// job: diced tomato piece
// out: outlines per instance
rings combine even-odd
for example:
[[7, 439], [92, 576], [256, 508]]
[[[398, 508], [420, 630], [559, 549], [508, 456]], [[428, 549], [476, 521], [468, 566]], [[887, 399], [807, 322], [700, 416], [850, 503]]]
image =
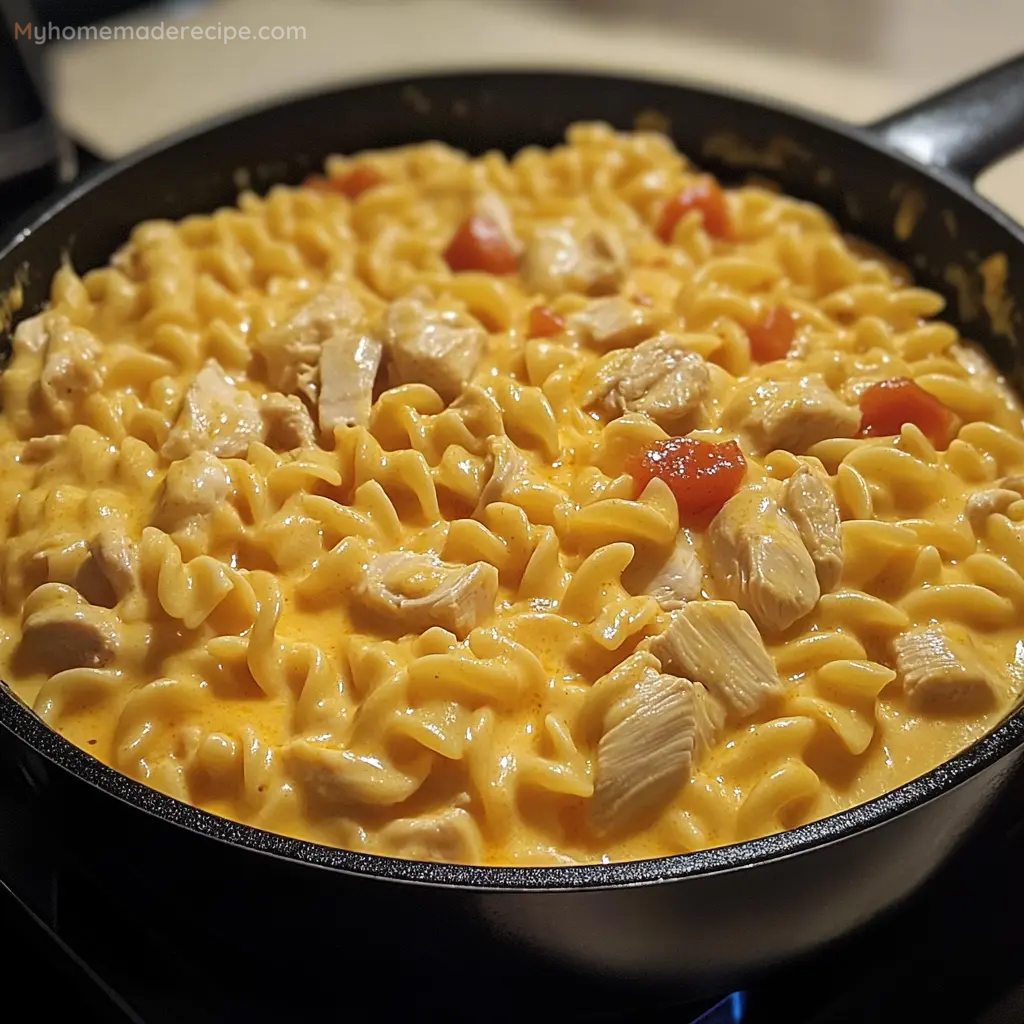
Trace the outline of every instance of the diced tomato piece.
[[330, 179], [320, 175], [312, 175], [306, 178], [303, 183], [304, 187], [310, 188], [320, 191], [342, 194], [351, 199], [355, 199], [364, 192], [378, 185], [384, 180], [382, 175], [375, 169], [367, 165], [361, 165], [354, 168], [339, 178]]
[[637, 483], [639, 494], [655, 476], [665, 481], [675, 495], [681, 519], [686, 525], [705, 526], [738, 489], [746, 471], [746, 461], [735, 440], [717, 444], [681, 436], [657, 442], [633, 457], [626, 467]]
[[657, 227], [657, 233], [664, 242], [670, 242], [676, 226], [686, 214], [695, 209], [700, 211], [706, 232], [715, 238], [726, 239], [732, 237], [732, 226], [724, 192], [717, 182], [708, 175], [687, 186], [676, 195], [668, 200], [662, 210]]
[[953, 424], [953, 414], [945, 405], [910, 379], [896, 378], [875, 383], [861, 395], [860, 402], [862, 417], [860, 437], [899, 435], [905, 423], [914, 423], [936, 447], [943, 448], [948, 444]]
[[548, 337], [562, 333], [565, 329], [565, 320], [548, 307], [542, 306], [533, 306], [529, 314], [529, 338]]
[[486, 216], [474, 215], [466, 219], [457, 230], [444, 253], [444, 257], [452, 271], [480, 271], [500, 275], [514, 272], [518, 265], [517, 257], [498, 223]]
[[792, 313], [784, 307], [774, 307], [768, 311], [760, 321], [748, 327], [747, 332], [750, 343], [752, 358], [761, 363], [784, 359], [788, 353], [796, 332], [796, 323]]

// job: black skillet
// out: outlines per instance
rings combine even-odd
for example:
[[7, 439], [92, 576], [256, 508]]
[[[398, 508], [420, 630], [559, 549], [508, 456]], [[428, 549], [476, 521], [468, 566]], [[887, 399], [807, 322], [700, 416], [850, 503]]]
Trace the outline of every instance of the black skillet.
[[[65, 848], [91, 865], [95, 884], [107, 887], [130, 940], [133, 919], [166, 920], [212, 950], [229, 945], [251, 968], [245, 986], [284, 973], [296, 987], [337, 994], [340, 1011], [352, 991], [371, 993], [374, 985], [409, 986], [425, 1000], [457, 998], [459, 978], [508, 983], [512, 955], [546, 977], [595, 972], [626, 981], [666, 982], [692, 991], [717, 987], [807, 953], [869, 921], [919, 887], [975, 825], [1024, 754], [1024, 710], [940, 768], [877, 800], [791, 832], [734, 846], [653, 861], [537, 869], [490, 868], [427, 864], [356, 854], [272, 835], [196, 810], [129, 780], [52, 733], [9, 692], [0, 686], [0, 753], [34, 782], [41, 812], [53, 816]], [[571, 73], [463, 73], [367, 84], [304, 98], [204, 128], [92, 173], [11, 233], [0, 248], [0, 289], [25, 276], [23, 317], [39, 309], [65, 251], [80, 271], [103, 263], [141, 219], [174, 218], [232, 203], [243, 184], [261, 191], [276, 182], [297, 182], [330, 154], [439, 138], [475, 153], [557, 143], [571, 122], [601, 118], [620, 128], [656, 124], [668, 130], [682, 150], [729, 182], [756, 175], [829, 209], [843, 226], [912, 267], [921, 283], [948, 294], [952, 319], [984, 346], [1010, 380], [1024, 392], [1024, 231], [974, 192], [971, 182], [983, 169], [1024, 143], [1024, 58], [1019, 58], [866, 129], [738, 96], [638, 79]], [[538, 992], [496, 987], [496, 1002], [533, 1004]], [[390, 980], [369, 982], [371, 969]]]

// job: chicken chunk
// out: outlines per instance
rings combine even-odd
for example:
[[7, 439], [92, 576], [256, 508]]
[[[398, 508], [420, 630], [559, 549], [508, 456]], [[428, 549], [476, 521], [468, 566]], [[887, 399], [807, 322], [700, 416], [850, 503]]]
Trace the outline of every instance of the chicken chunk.
[[299, 448], [315, 447], [316, 441], [315, 429], [307, 408], [296, 395], [272, 394], [263, 400], [260, 411], [263, 421], [266, 444], [276, 451], [289, 451]]
[[723, 417], [724, 424], [735, 428], [745, 436], [752, 451], [759, 456], [780, 449], [799, 454], [824, 439], [854, 437], [860, 427], [860, 410], [843, 404], [828, 387], [820, 374], [812, 374], [800, 379], [762, 382], [743, 389], [730, 402]]
[[23, 614], [21, 654], [51, 675], [67, 669], [80, 667], [99, 668], [109, 664], [115, 656], [119, 645], [119, 626], [117, 618], [110, 610], [89, 604], [70, 586], [57, 583], [48, 583], [36, 589], [25, 603]]
[[523, 453], [510, 439], [503, 435], [496, 435], [488, 438], [487, 447], [491, 460], [492, 467], [491, 474], [481, 492], [475, 514], [478, 518], [489, 504], [506, 500], [510, 491], [518, 484], [522, 484], [526, 479], [529, 469], [527, 459]]
[[137, 592], [140, 586], [138, 547], [128, 535], [122, 523], [103, 527], [97, 534], [90, 546], [91, 556], [119, 602]]
[[[694, 601], [673, 614], [673, 621], [667, 630], [649, 642], [650, 651], [660, 662], [664, 670], [700, 681], [707, 689], [710, 697], [718, 700], [730, 712], [739, 717], [748, 716], [758, 711], [768, 698], [782, 694], [783, 686], [775, 666], [752, 619], [732, 602]], [[705, 705], [707, 720], [702, 723], [704, 734], [717, 731], [714, 705]]]
[[696, 724], [696, 730], [693, 757], [695, 763], [699, 762], [706, 751], [713, 747], [725, 724], [727, 715], [725, 707], [719, 700], [711, 695], [702, 683], [694, 682], [694, 709]]
[[642, 592], [655, 598], [663, 611], [671, 611], [682, 607], [686, 602], [700, 597], [703, 581], [703, 567], [691, 541], [685, 532], [680, 532], [672, 551], [667, 559], [643, 585]]
[[478, 828], [471, 815], [465, 809], [456, 807], [439, 813], [426, 815], [420, 818], [401, 818], [387, 824], [377, 835], [380, 853], [414, 860], [462, 864], [480, 864], [483, 859], [483, 842]]
[[206, 451], [221, 457], [240, 457], [245, 455], [250, 444], [262, 440], [264, 427], [257, 401], [253, 395], [234, 386], [216, 360], [210, 359], [201, 369], [186, 392], [181, 411], [161, 450], [162, 454], [172, 460], [181, 459], [196, 451]]
[[520, 271], [527, 289], [551, 297], [571, 291], [591, 295], [606, 295], [614, 293], [624, 280], [627, 264], [625, 248], [617, 231], [606, 226], [589, 230], [564, 222], [539, 226], [527, 243], [521, 260]]
[[272, 388], [285, 394], [300, 394], [313, 406], [317, 403], [318, 371], [322, 348], [327, 340], [340, 332], [364, 329], [367, 316], [366, 306], [351, 283], [340, 276], [327, 282], [317, 294], [286, 321], [257, 338], [256, 347], [266, 361], [268, 383]]
[[669, 433], [685, 433], [710, 388], [710, 375], [706, 362], [699, 354], [687, 351], [681, 338], [671, 334], [661, 334], [639, 344], [635, 349], [614, 352], [603, 360], [598, 370], [598, 396], [608, 406], [619, 413], [634, 412], [645, 414]]
[[45, 355], [39, 381], [40, 392], [44, 405], [55, 422], [66, 428], [74, 422], [75, 410], [83, 398], [101, 389], [104, 381], [100, 344], [89, 331], [72, 325], [64, 316], [52, 315], [46, 322], [46, 340]]
[[429, 307], [417, 298], [409, 296], [391, 303], [386, 320], [386, 345], [395, 377], [399, 383], [423, 383], [434, 389], [445, 401], [453, 401], [473, 376], [486, 344], [486, 333], [480, 325], [456, 314]]
[[814, 564], [821, 593], [829, 593], [839, 584], [843, 565], [843, 549], [840, 516], [837, 502], [826, 480], [806, 466], [801, 466], [786, 482], [783, 495], [783, 503], [786, 511], [792, 519]]
[[998, 697], [999, 688], [993, 675], [983, 664], [968, 635], [953, 627], [931, 625], [913, 629], [897, 636], [893, 641], [897, 674], [910, 701], [916, 706], [933, 710], [975, 708], [991, 704]]
[[976, 534], [982, 534], [989, 516], [998, 513], [1004, 513], [1008, 510], [1009, 506], [1022, 499], [1022, 495], [1018, 491], [1003, 487], [987, 489], [973, 493], [966, 501], [965, 512], [967, 519]]
[[436, 625], [449, 630], [462, 639], [477, 625], [493, 612], [498, 586], [498, 572], [494, 566], [481, 561], [467, 566], [447, 564], [431, 555], [401, 551], [377, 556], [370, 564], [358, 593], [369, 608], [397, 619], [410, 631], [419, 631]]
[[646, 676], [606, 713], [596, 760], [596, 779], [589, 809], [591, 824], [601, 832], [620, 829], [670, 800], [688, 780], [697, 734], [693, 682], [669, 674], [651, 673]]
[[336, 426], [351, 425], [364, 425], [368, 424], [373, 396], [373, 388], [381, 360], [383, 347], [379, 341], [367, 334], [351, 330], [341, 330], [324, 343], [320, 358], [319, 422], [321, 430], [332, 431]]
[[216, 457], [205, 451], [198, 451], [173, 464], [168, 469], [160, 495], [154, 524], [167, 532], [173, 532], [187, 525], [191, 519], [208, 515], [224, 501], [231, 489], [231, 479], [227, 467]]
[[[333, 807], [355, 804], [378, 806], [391, 806], [402, 803], [417, 791], [426, 775], [426, 771], [402, 771], [382, 756], [363, 755], [351, 750], [339, 749], [303, 739], [293, 739], [282, 748], [282, 758], [287, 769], [309, 796]], [[429, 758], [425, 766], [429, 770]]]
[[708, 530], [711, 546], [713, 576], [725, 595], [749, 613], [760, 630], [768, 632], [782, 632], [814, 608], [820, 596], [816, 567], [796, 527], [763, 485], [751, 485], [742, 489], [726, 503], [712, 521]]
[[497, 227], [502, 239], [511, 251], [518, 256], [523, 250], [523, 243], [516, 233], [512, 220], [511, 214], [505, 201], [495, 192], [488, 191], [480, 194], [473, 201], [473, 215], [484, 218]]
[[632, 303], [619, 296], [596, 300], [570, 318], [570, 322], [581, 334], [585, 340], [595, 347], [604, 350], [634, 346], [652, 334], [661, 318], [649, 309]]

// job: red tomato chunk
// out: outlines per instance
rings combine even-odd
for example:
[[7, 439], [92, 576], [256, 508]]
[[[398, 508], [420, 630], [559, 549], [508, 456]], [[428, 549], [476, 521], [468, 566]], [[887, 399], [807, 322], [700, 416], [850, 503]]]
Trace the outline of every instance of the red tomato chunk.
[[750, 342], [751, 354], [754, 360], [763, 363], [784, 359], [788, 353], [796, 333], [796, 323], [792, 313], [784, 307], [775, 307], [767, 312], [761, 320], [747, 328], [747, 334]]
[[677, 224], [690, 210], [699, 210], [702, 216], [705, 229], [709, 235], [721, 239], [732, 238], [732, 227], [724, 192], [712, 177], [703, 177], [683, 189], [676, 195], [668, 200], [662, 210], [657, 227], [657, 233], [664, 242], [670, 242]]
[[746, 472], [746, 462], [738, 444], [734, 440], [716, 444], [685, 437], [657, 442], [634, 456], [627, 465], [627, 472], [635, 478], [640, 493], [654, 477], [658, 477], [667, 483], [676, 499], [681, 519], [688, 525], [705, 525], [737, 491]]
[[562, 333], [565, 328], [565, 320], [546, 306], [535, 306], [530, 309], [528, 330], [530, 338], [549, 337]]
[[331, 179], [318, 175], [310, 175], [303, 183], [304, 187], [344, 195], [351, 199], [356, 198], [364, 192], [380, 184], [384, 180], [381, 174], [372, 167], [364, 165], [354, 168], [339, 178]]
[[863, 393], [860, 399], [862, 416], [860, 437], [899, 435], [904, 424], [911, 423], [917, 426], [934, 446], [944, 448], [949, 442], [953, 424], [953, 415], [949, 409], [910, 379], [896, 378], [875, 383]]
[[486, 216], [475, 215], [466, 219], [456, 232], [444, 253], [444, 257], [452, 271], [480, 271], [498, 275], [516, 272], [518, 263], [516, 255], [498, 224]]

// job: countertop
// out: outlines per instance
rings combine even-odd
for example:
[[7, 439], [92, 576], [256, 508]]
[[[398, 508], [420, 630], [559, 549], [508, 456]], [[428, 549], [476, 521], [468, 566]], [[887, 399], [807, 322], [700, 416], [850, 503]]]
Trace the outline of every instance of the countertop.
[[[45, 44], [58, 117], [77, 139], [104, 157], [113, 157], [189, 124], [279, 96], [390, 73], [457, 67], [583, 67], [624, 71], [725, 85], [865, 122], [1024, 49], [1024, 3], [1011, 0], [742, 0], [516, 0], [217, 0], [205, 3], [178, 0], [109, 24], [119, 26], [210, 27], [212, 39], [101, 38]], [[1024, 222], [1024, 154], [1018, 154], [984, 175], [980, 190]], [[304, 39], [223, 40], [227, 27], [303, 29]]]

